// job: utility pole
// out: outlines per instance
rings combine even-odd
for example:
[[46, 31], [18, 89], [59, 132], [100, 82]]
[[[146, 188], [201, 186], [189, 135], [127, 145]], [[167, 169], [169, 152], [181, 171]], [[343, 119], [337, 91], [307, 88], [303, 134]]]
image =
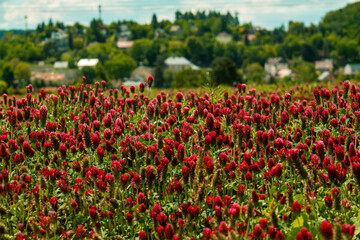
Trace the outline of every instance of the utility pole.
[[27, 29], [28, 25], [27, 20], [28, 19], [27, 15], [24, 16], [25, 24], [25, 37], [27, 34]]
[[98, 5], [99, 16], [99, 20], [101, 20], [101, 4]]

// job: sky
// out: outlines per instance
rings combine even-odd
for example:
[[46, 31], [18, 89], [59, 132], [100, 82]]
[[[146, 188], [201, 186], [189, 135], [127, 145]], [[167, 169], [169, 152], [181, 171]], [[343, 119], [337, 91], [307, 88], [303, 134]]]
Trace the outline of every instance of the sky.
[[289, 20], [304, 22], [307, 26], [311, 23], [317, 24], [327, 12], [344, 7], [349, 3], [355, 2], [358, 0], [155, 0], [157, 1], [149, 0], [0, 0], [0, 29], [25, 29], [25, 22], [27, 22], [28, 29], [35, 29], [37, 24], [43, 21], [48, 22], [51, 17], [53, 22], [62, 21], [67, 25], [77, 22], [88, 26], [91, 19], [99, 17], [98, 6], [101, 5], [101, 19], [107, 24], [113, 21], [124, 20], [132, 20], [142, 23], [149, 23], [154, 12], [159, 20], [166, 19], [174, 20], [175, 12], [177, 10], [183, 11], [214, 10], [224, 13], [228, 11], [233, 14], [238, 13], [240, 23], [251, 22], [256, 26], [271, 29], [283, 25], [287, 27]]

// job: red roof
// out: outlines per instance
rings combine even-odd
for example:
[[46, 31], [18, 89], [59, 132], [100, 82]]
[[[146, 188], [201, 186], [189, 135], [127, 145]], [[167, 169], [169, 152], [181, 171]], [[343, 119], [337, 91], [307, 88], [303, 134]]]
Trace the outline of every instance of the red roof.
[[117, 43], [117, 47], [122, 49], [126, 49], [132, 47], [134, 43], [134, 41], [118, 41]]

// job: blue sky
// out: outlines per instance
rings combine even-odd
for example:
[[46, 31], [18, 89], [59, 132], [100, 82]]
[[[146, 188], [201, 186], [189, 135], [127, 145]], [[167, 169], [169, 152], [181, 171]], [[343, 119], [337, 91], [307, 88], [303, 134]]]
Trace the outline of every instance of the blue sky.
[[184, 11], [189, 10], [193, 11], [200, 10], [215, 10], [223, 12], [229, 11], [232, 13], [238, 12], [240, 22], [251, 22], [255, 25], [270, 29], [283, 25], [287, 26], [289, 20], [305, 22], [307, 25], [311, 23], [317, 23], [324, 16], [326, 12], [346, 6], [347, 3], [356, 2], [356, 0], [158, 0], [154, 1], [150, 0], [0, 0], [0, 29], [21, 29], [25, 28], [25, 23], [24, 16], [27, 16], [28, 26], [31, 29], [35, 28], [37, 24], [43, 21], [47, 22], [50, 17], [55, 21], [62, 21], [66, 24], [71, 24], [78, 22], [88, 25], [91, 19], [98, 16], [98, 5], [101, 4], [102, 8], [102, 18], [105, 23], [124, 19], [137, 21], [141, 23], [149, 23], [153, 13], [157, 13], [158, 19], [168, 19], [173, 20], [176, 10]]

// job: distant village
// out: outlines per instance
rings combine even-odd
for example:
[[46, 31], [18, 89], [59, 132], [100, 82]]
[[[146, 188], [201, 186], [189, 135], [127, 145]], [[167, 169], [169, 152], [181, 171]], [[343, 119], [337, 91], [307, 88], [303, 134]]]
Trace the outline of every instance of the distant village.
[[[272, 30], [267, 30], [248, 23], [239, 24], [237, 15], [210, 12], [184, 13], [176, 12], [176, 20], [172, 22], [165, 20], [158, 22], [154, 13], [150, 24], [140, 24], [129, 21], [119, 21], [106, 25], [99, 19], [93, 19], [88, 27], [77, 23], [70, 27], [58, 22], [38, 25], [37, 29], [26, 34], [4, 33], [0, 39], [0, 80], [15, 88], [22, 88], [21, 82], [39, 83], [38, 86], [57, 86], [70, 83], [84, 75], [96, 81], [105, 79], [114, 86], [136, 86], [145, 81], [149, 75], [155, 75], [155, 87], [171, 87], [174, 79], [187, 78], [187, 83], [197, 81], [196, 75], [214, 71], [214, 63], [218, 71], [233, 71], [229, 75], [230, 80], [223, 83], [233, 85], [237, 82], [272, 83], [306, 82], [309, 75], [309, 82], [332, 82], [339, 78], [353, 78], [359, 72], [360, 62], [358, 44], [342, 33], [333, 32], [331, 25], [316, 25], [306, 26], [300, 22], [290, 22], [286, 30], [283, 26]], [[30, 74], [24, 74], [15, 66], [22, 61], [30, 67]], [[176, 88], [190, 85], [175, 84]], [[303, 74], [305, 78], [298, 78]]]

